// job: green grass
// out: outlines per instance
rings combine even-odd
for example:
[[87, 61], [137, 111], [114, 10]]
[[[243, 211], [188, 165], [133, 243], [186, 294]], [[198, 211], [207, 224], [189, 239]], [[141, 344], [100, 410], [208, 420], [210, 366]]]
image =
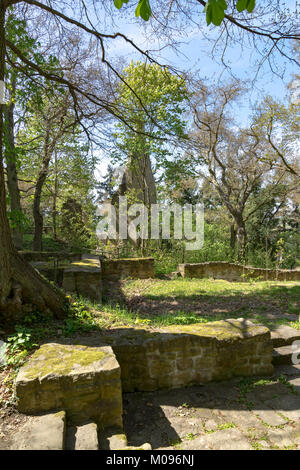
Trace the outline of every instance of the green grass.
[[[230, 282], [221, 280], [201, 279], [178, 278], [170, 281], [162, 280], [153, 280], [146, 282], [143, 280], [135, 280], [127, 281], [124, 292], [129, 294], [137, 291], [142, 292], [145, 297], [150, 298], [174, 297], [187, 298], [197, 298], [200, 294], [214, 298], [220, 295], [230, 297], [230, 296], [255, 294], [267, 298], [271, 296], [277, 298], [288, 297], [291, 306], [294, 300], [299, 302], [300, 290], [300, 283], [292, 282], [265, 281], [257, 282]], [[299, 310], [299, 306], [293, 305], [293, 311]]]
[[[300, 315], [300, 282], [263, 281], [259, 282], [230, 282], [222, 280], [177, 278], [172, 280], [153, 279], [149, 280], [129, 280], [123, 283], [122, 288], [123, 302], [127, 307], [127, 314], [132, 311], [142, 318], [147, 319], [154, 324], [193, 323], [199, 321], [209, 321], [222, 319], [243, 317], [270, 326], [278, 324], [290, 324], [295, 328], [300, 329], [299, 321], [295, 321], [295, 317], [288, 318], [290, 314]], [[286, 318], [281, 318], [283, 314]]]
[[[101, 306], [93, 305], [94, 310], [104, 313], [107, 320], [115, 324], [154, 326], [157, 327], [178, 324], [188, 324], [218, 320], [229, 318], [248, 318], [257, 323], [262, 323], [269, 327], [275, 325], [286, 324], [300, 330], [300, 323], [293, 317], [289, 318], [290, 306], [293, 305], [293, 314], [299, 314], [300, 283], [268, 281], [256, 282], [231, 282], [220, 280], [179, 278], [171, 280], [154, 279], [142, 280], [129, 280], [122, 282], [114, 299], [114, 293], [110, 291], [107, 296], [107, 303]], [[281, 314], [285, 314], [285, 318], [281, 318]], [[272, 314], [272, 318], [267, 314]]]

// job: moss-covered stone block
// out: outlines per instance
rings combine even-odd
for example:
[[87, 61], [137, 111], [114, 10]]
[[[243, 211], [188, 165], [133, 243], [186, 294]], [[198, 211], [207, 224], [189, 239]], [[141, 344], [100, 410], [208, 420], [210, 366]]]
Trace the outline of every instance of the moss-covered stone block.
[[110, 346], [92, 347], [77, 345], [65, 345], [50, 343], [42, 346], [35, 352], [19, 371], [16, 381], [16, 393], [18, 400], [18, 408], [21, 413], [34, 413], [59, 409], [66, 410], [68, 418], [74, 424], [89, 420], [94, 421], [104, 428], [108, 426], [122, 426], [122, 396], [120, 374], [120, 367]]

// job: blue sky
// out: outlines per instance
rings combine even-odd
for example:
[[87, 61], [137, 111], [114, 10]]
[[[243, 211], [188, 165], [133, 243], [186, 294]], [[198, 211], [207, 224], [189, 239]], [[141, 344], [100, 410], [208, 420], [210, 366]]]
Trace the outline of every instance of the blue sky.
[[[112, 33], [118, 31], [125, 34], [144, 50], [163, 49], [156, 56], [160, 63], [169, 64], [183, 71], [198, 72], [201, 78], [207, 80], [229, 80], [230, 74], [211, 55], [211, 46], [207, 40], [203, 39], [198, 29], [192, 26], [185, 32], [174, 32], [172, 39], [180, 41], [178, 54], [170, 47], [163, 48], [165, 44], [156, 40], [146, 40], [145, 29], [148, 25], [141, 20], [136, 21], [134, 17], [134, 10], [130, 10], [129, 15], [117, 10], [114, 16], [115, 26], [107, 26]], [[238, 125], [243, 126], [247, 125], [252, 106], [256, 101], [261, 101], [264, 95], [269, 94], [279, 100], [283, 100], [287, 93], [286, 87], [295, 72], [297, 74], [297, 66], [289, 62], [278, 54], [276, 58], [277, 63], [281, 69], [285, 69], [284, 79], [272, 74], [267, 63], [262, 66], [253, 86], [248, 94], [235, 106], [234, 115]], [[237, 45], [227, 50], [231, 61], [231, 72], [236, 76], [250, 85], [257, 69], [254, 64], [259, 57], [249, 43], [248, 49], [245, 45], [244, 49]], [[107, 52], [108, 57], [120, 57], [127, 62], [140, 58], [133, 52], [132, 47], [119, 38], [110, 42]], [[218, 27], [208, 28], [204, 25], [202, 29], [204, 33], [209, 32], [214, 35], [218, 35], [220, 30]], [[296, 0], [286, 0], [285, 4], [294, 13], [296, 8]], [[201, 7], [199, 7], [199, 19], [203, 15]]]

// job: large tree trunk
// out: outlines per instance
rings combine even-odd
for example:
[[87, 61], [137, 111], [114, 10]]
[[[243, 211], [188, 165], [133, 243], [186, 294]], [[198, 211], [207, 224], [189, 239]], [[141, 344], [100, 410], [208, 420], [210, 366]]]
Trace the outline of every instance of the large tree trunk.
[[[3, 161], [3, 110], [4, 104], [0, 101], [0, 310], [11, 291], [11, 275], [12, 273], [10, 261], [10, 253], [12, 249], [12, 243], [9, 226], [6, 209], [6, 198], [5, 183]], [[0, 81], [4, 82], [5, 68], [5, 15], [6, 9], [3, 0], [0, 0]]]
[[245, 224], [243, 219], [242, 216], [237, 216], [236, 219], [237, 230], [236, 231], [237, 244], [238, 254], [238, 260], [241, 261], [244, 259], [246, 242], [247, 235], [246, 234]]
[[[13, 245], [6, 209], [6, 195], [3, 160], [3, 109], [5, 105], [0, 102], [0, 318], [1, 322], [11, 322], [21, 318], [24, 313], [37, 308], [42, 311], [51, 312], [57, 317], [63, 316], [65, 312], [65, 296], [58, 290], [52, 287], [50, 283], [43, 279], [16, 251]], [[0, 0], [0, 81], [4, 82], [5, 58], [5, 17], [6, 7], [4, 1]]]
[[[21, 199], [18, 184], [16, 161], [16, 157], [14, 133], [14, 97], [16, 82], [15, 84], [15, 79], [12, 79], [10, 93], [10, 100], [9, 105], [5, 106], [4, 112], [5, 114], [5, 127], [4, 131], [6, 139], [6, 148], [5, 155], [7, 175], [7, 182], [10, 199], [10, 206], [12, 214], [22, 214]], [[17, 222], [15, 222], [12, 231], [12, 235], [14, 246], [19, 250], [23, 250], [23, 236]]]
[[149, 208], [151, 204], [156, 204], [157, 201], [156, 186], [152, 170], [151, 163], [149, 155], [139, 155], [131, 158], [126, 167], [124, 176], [125, 180], [124, 181], [127, 191], [135, 190], [136, 202], [142, 203]]

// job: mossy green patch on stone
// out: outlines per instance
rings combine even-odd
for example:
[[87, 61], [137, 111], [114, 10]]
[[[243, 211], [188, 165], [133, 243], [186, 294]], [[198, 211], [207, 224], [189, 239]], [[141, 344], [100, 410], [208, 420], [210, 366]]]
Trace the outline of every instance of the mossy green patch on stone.
[[32, 355], [28, 363], [23, 366], [23, 376], [27, 379], [33, 379], [37, 377], [41, 378], [51, 374], [56, 375], [68, 375], [71, 371], [88, 366], [103, 359], [108, 355], [100, 348], [91, 348], [83, 346], [71, 346], [55, 344], [45, 344], [37, 351]]
[[181, 334], [189, 334], [206, 337], [215, 337], [220, 340], [227, 340], [254, 336], [258, 334], [265, 334], [269, 331], [266, 327], [250, 324], [250, 322], [243, 323], [241, 320], [223, 320], [204, 324], [202, 323], [187, 325], [179, 325], [167, 327], [164, 331]]
[[117, 263], [129, 261], [131, 262], [148, 261], [146, 260], [151, 261], [155, 259], [151, 257], [143, 257], [141, 258], [114, 258], [107, 260], [103, 260], [102, 263], [104, 264], [108, 264], [112, 262], [119, 262]]
[[95, 267], [99, 267], [99, 262], [98, 260], [88, 259], [84, 259], [86, 260], [77, 261], [72, 263], [72, 266], [81, 266], [88, 267], [86, 266]]

